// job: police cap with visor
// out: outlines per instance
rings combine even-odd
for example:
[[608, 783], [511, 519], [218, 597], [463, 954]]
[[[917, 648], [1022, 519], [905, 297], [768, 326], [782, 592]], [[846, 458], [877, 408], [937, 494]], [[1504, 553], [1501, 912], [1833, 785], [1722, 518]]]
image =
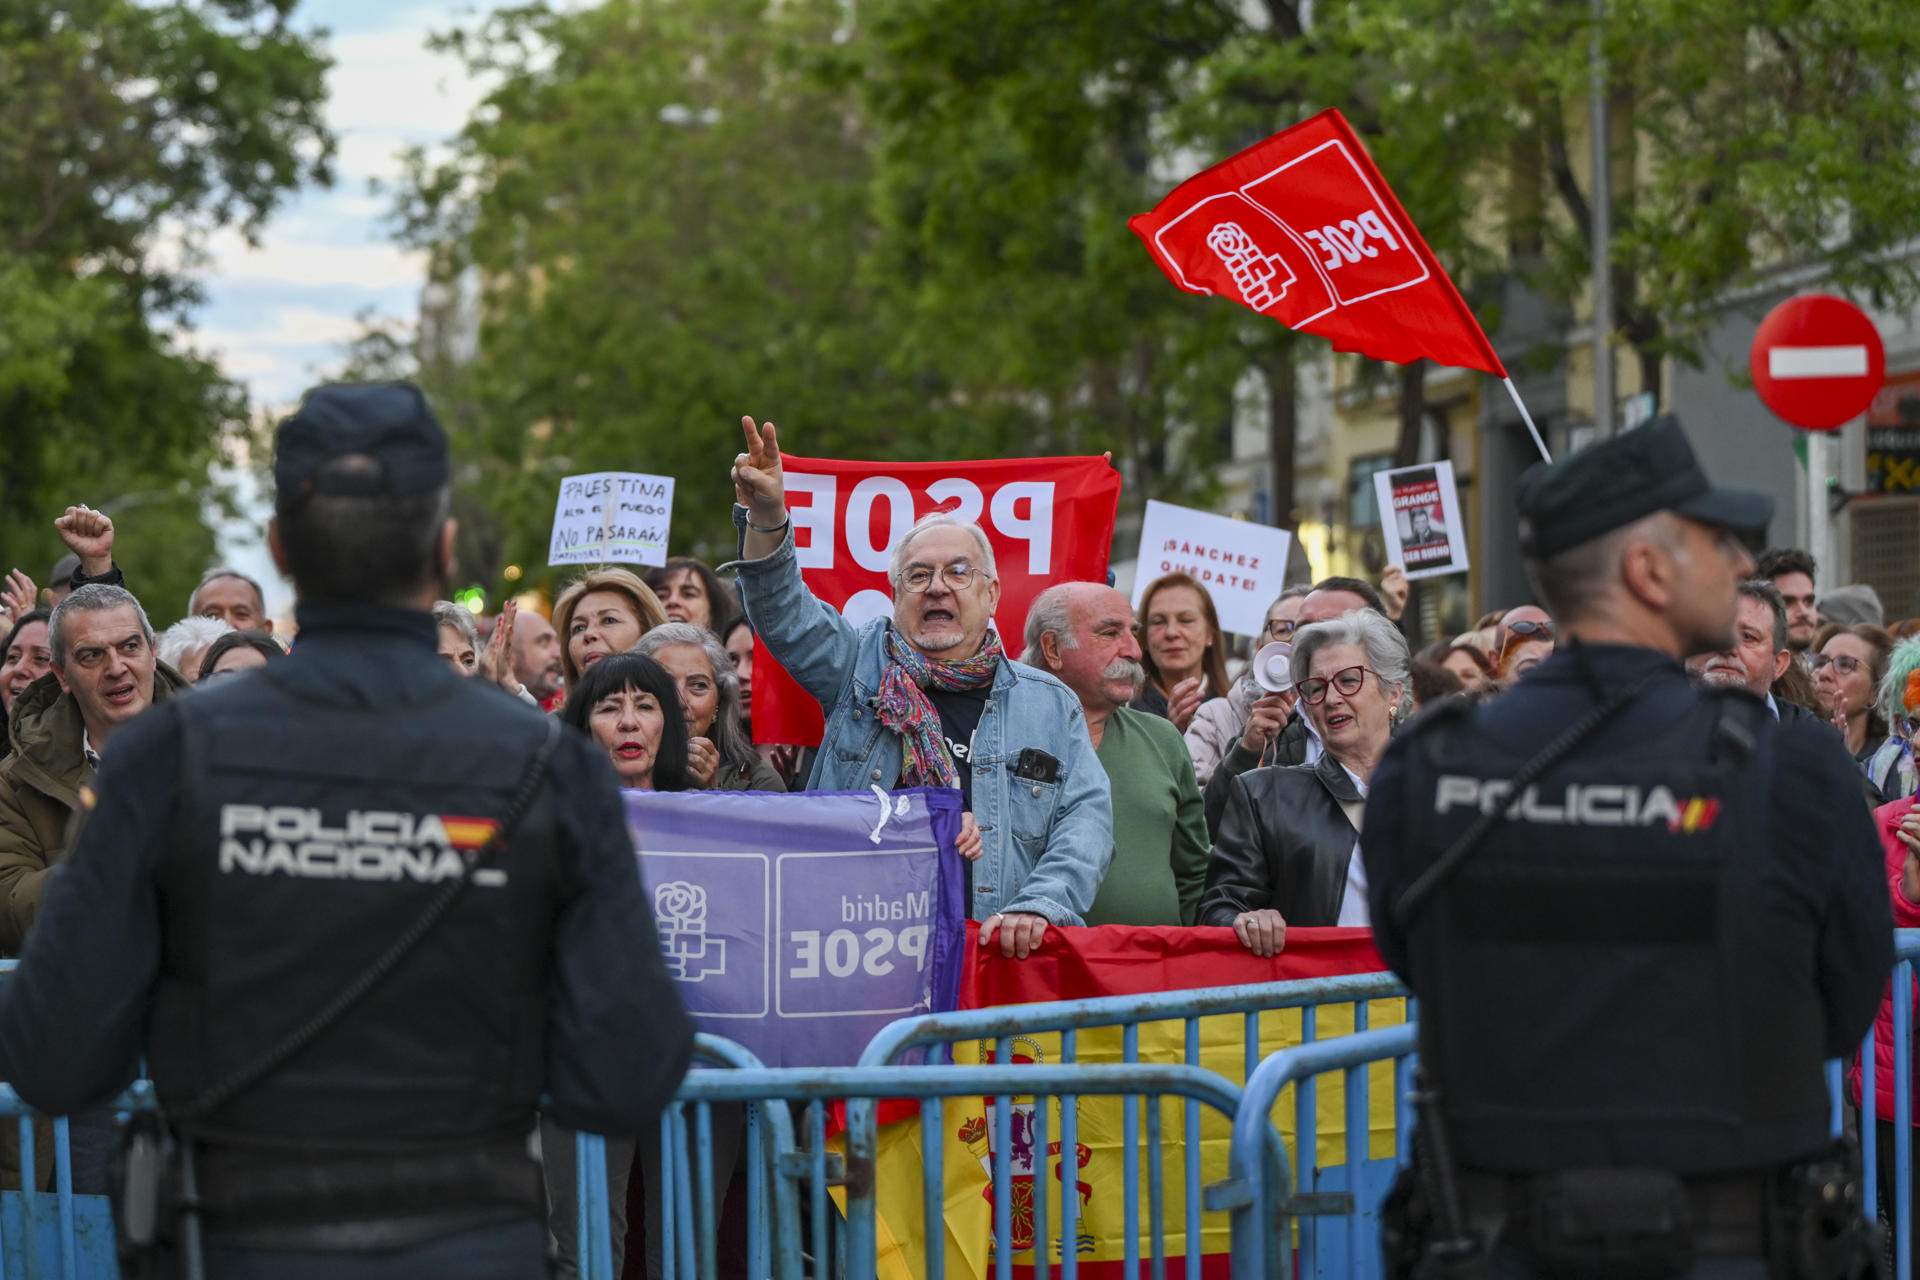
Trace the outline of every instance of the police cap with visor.
[[[448, 441], [421, 390], [408, 382], [327, 385], [313, 390], [277, 428], [273, 466], [278, 500], [284, 506], [296, 506], [312, 495], [411, 497], [432, 493], [447, 484], [450, 474]], [[356, 465], [335, 465], [352, 458]]]
[[1734, 533], [1751, 546], [1760, 546], [1773, 512], [1773, 498], [1760, 492], [1714, 487], [1700, 466], [1677, 419], [1665, 414], [1642, 427], [1606, 439], [1553, 464], [1536, 464], [1523, 475], [1518, 489], [1519, 530], [1522, 554], [1534, 560], [1549, 557], [1664, 510]]

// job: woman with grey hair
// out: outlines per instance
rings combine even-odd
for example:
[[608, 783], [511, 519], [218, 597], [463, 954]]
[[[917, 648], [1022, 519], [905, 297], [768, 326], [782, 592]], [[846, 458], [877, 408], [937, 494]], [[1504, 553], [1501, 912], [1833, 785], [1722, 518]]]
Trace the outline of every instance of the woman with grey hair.
[[780, 776], [753, 748], [743, 731], [738, 678], [729, 655], [713, 632], [690, 623], [668, 622], [650, 629], [632, 650], [655, 659], [675, 680], [690, 737], [688, 767], [690, 789], [749, 791], [786, 791]]
[[186, 617], [175, 623], [160, 634], [155, 645], [157, 659], [180, 673], [188, 683], [197, 683], [204, 655], [214, 642], [234, 629], [224, 621], [217, 618], [195, 615]]
[[437, 652], [462, 676], [478, 675], [481, 644], [478, 629], [471, 612], [463, 605], [442, 599], [433, 605], [431, 612], [437, 626]]
[[1291, 667], [1300, 703], [1325, 749], [1317, 764], [1254, 769], [1234, 779], [1217, 836], [1200, 913], [1200, 924], [1232, 927], [1242, 944], [1259, 956], [1271, 956], [1283, 950], [1287, 926], [1367, 926], [1370, 922], [1359, 838], [1365, 795], [1396, 725], [1409, 712], [1410, 653], [1405, 639], [1386, 617], [1364, 608], [1300, 629], [1293, 641]]
[[483, 677], [500, 686], [506, 693], [538, 707], [538, 700], [514, 677], [511, 650], [516, 604], [510, 599], [495, 620], [492, 636], [483, 642], [473, 613], [457, 602], [442, 600], [433, 605], [431, 612], [437, 626], [437, 651], [460, 676]]

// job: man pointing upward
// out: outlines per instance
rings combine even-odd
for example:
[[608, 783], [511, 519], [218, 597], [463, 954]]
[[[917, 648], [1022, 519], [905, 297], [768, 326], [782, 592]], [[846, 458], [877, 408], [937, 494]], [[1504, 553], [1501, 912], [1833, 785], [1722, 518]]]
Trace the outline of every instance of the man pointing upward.
[[968, 863], [969, 917], [983, 922], [981, 945], [998, 940], [1005, 955], [1024, 957], [1042, 941], [1047, 925], [1081, 925], [1112, 857], [1111, 813], [1107, 777], [1093, 751], [1078, 698], [1055, 677], [1008, 660], [990, 623], [1001, 592], [992, 546], [980, 526], [939, 511], [920, 520], [891, 548], [888, 575], [893, 594], [893, 615], [856, 627], [806, 588], [797, 563], [775, 426], [742, 419], [746, 447], [732, 469], [743, 558], [735, 564], [747, 614], [772, 655], [823, 707], [827, 725], [807, 786], [818, 791], [946, 785], [960, 789], [972, 822], [961, 838]]

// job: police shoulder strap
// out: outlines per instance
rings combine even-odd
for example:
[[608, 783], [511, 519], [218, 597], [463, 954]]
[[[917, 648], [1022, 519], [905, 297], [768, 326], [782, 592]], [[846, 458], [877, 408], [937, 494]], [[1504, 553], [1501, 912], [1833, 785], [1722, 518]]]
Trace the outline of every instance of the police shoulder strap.
[[[1531, 785], [1601, 729], [1652, 684], [1669, 674], [1669, 669], [1663, 666], [1607, 698], [1514, 773], [1509, 794], [1517, 801]], [[1509, 806], [1503, 805], [1482, 812], [1423, 873], [1406, 888], [1393, 903], [1395, 925], [1404, 930], [1433, 891], [1454, 874], [1496, 824], [1505, 818]]]
[[334, 1025], [393, 972], [442, 920], [471, 880], [472, 874], [501, 849], [535, 800], [563, 732], [558, 716], [545, 716], [545, 732], [493, 834], [468, 865], [466, 874], [448, 882], [415, 921], [386, 951], [311, 1018], [272, 1047], [171, 1112], [170, 1119], [177, 1123], [209, 1114], [272, 1073]]
[[1776, 721], [1764, 702], [1743, 690], [1708, 690], [1708, 697], [1718, 700], [1718, 711], [1711, 746], [1712, 763], [1735, 769], [1741, 767], [1752, 757], [1767, 726]]

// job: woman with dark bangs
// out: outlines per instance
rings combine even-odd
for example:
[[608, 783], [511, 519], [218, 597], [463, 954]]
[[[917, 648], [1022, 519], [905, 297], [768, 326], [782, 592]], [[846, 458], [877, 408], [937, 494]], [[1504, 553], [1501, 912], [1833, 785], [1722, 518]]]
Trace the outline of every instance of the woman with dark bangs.
[[[629, 652], [610, 654], [593, 663], [569, 688], [568, 698], [560, 712], [561, 720], [588, 735], [608, 756], [624, 790], [681, 791], [687, 789], [688, 733], [673, 677], [653, 658]], [[553, 1242], [558, 1274], [578, 1276], [576, 1135], [543, 1116], [541, 1121], [542, 1149], [548, 1200], [548, 1230]], [[608, 1185], [614, 1276], [622, 1273], [627, 1227], [627, 1189], [636, 1151], [635, 1140], [608, 1137], [605, 1144], [608, 1166]]]
[[570, 689], [561, 718], [590, 737], [606, 751], [624, 789], [672, 791], [687, 790], [688, 732], [672, 676], [655, 659], [634, 653], [615, 653], [593, 664]]

